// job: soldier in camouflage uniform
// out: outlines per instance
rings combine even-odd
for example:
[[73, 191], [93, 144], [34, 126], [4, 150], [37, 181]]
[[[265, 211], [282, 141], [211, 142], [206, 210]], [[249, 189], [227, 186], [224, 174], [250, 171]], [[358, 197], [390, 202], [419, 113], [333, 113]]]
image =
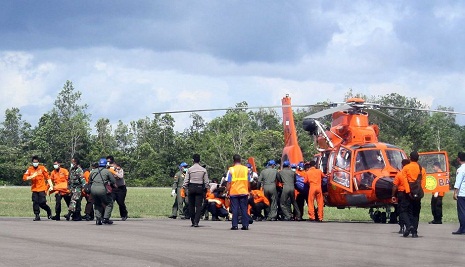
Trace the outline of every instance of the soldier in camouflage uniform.
[[72, 215], [74, 221], [82, 221], [81, 213], [81, 209], [82, 189], [86, 182], [83, 175], [83, 171], [80, 165], [79, 159], [73, 158], [71, 161], [71, 167], [69, 172], [69, 176], [68, 185], [70, 191], [71, 197], [71, 201], [69, 205], [68, 212], [64, 217], [69, 221]]

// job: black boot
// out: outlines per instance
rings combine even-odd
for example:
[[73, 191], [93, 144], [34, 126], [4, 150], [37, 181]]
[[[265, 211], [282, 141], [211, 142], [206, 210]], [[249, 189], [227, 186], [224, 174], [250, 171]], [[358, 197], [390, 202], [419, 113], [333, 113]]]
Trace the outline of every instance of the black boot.
[[97, 218], [96, 221], [96, 225], [102, 225], [102, 220], [99, 218]]
[[109, 224], [109, 225], [113, 224], [113, 221], [107, 218], [104, 218], [102, 222], [104, 224]]
[[60, 221], [60, 215], [58, 212], [56, 215], [51, 217], [52, 220]]
[[39, 214], [35, 214], [35, 219], [34, 217], [33, 221], [40, 221], [41, 219], [40, 220], [40, 215]]
[[72, 213], [70, 210], [67, 215], [64, 215], [64, 216], [68, 222], [70, 220]]
[[81, 212], [77, 213], [79, 212], [75, 212], [73, 215], [73, 221], [82, 221], [82, 217], [80, 213]]

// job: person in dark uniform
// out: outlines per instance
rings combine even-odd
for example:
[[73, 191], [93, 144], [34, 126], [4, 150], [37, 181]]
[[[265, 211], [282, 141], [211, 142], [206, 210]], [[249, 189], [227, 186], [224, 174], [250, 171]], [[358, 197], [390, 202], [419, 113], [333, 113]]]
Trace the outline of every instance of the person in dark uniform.
[[201, 215], [201, 211], [203, 202], [205, 195], [205, 189], [209, 187], [209, 181], [208, 174], [205, 168], [200, 165], [200, 154], [193, 154], [193, 165], [188, 169], [183, 185], [183, 189], [188, 189], [189, 209], [189, 213], [192, 224], [190, 225], [193, 227], [199, 227], [199, 223]]
[[116, 181], [115, 186], [112, 193], [112, 197], [114, 201], [118, 204], [120, 213], [121, 220], [124, 221], [128, 219], [128, 213], [125, 201], [127, 193], [127, 190], [124, 178], [124, 170], [120, 165], [116, 163], [113, 156], [107, 156], [106, 158], [107, 162], [107, 166], [109, 170], [113, 175]]
[[274, 160], [270, 160], [267, 165], [267, 168], [261, 171], [258, 180], [261, 184], [261, 188], [267, 198], [270, 202], [270, 205], [265, 212], [267, 217], [266, 220], [271, 221], [269, 220], [276, 221], [277, 219], [277, 211], [278, 201], [276, 185], [278, 171], [274, 168], [276, 164]]
[[98, 168], [92, 170], [90, 174], [91, 191], [91, 195], [94, 201], [94, 212], [97, 225], [110, 224], [114, 223], [110, 219], [113, 206], [113, 201], [111, 193], [107, 193], [106, 184], [114, 185], [116, 181], [114, 177], [106, 167], [107, 163], [106, 158], [102, 158], [99, 160], [99, 164]]

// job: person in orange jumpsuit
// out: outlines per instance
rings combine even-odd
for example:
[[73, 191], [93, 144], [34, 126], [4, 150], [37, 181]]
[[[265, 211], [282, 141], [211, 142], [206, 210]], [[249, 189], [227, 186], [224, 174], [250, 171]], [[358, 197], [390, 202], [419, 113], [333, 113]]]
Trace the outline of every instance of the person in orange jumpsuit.
[[[408, 183], [406, 179], [402, 174], [402, 171], [399, 171], [396, 175], [393, 181], [392, 196], [392, 201], [397, 203], [399, 215], [399, 223], [400, 227], [399, 234], [403, 234], [406, 228], [406, 224], [410, 225], [410, 221], [408, 216], [409, 198], [409, 194], [410, 192]], [[402, 159], [402, 167], [403, 167], [410, 163], [410, 159]]]
[[54, 170], [50, 173], [50, 177], [54, 185], [53, 191], [50, 191], [50, 193], [55, 192], [55, 201], [56, 199], [55, 208], [55, 216], [51, 217], [52, 220], [60, 220], [61, 206], [62, 198], [65, 202], [67, 207], [69, 206], [71, 200], [71, 196], [68, 187], [68, 183], [69, 171], [61, 166], [61, 162], [59, 160], [55, 160], [53, 164]]
[[[442, 203], [445, 192], [434, 192], [432, 193], [431, 204], [431, 209], [433, 217], [433, 220], [428, 223], [431, 224], [442, 224], [442, 215], [443, 217], [442, 210]], [[442, 173], [443, 171], [441, 170], [440, 163], [438, 162], [434, 162], [433, 165], [434, 172], [438, 173]]]
[[[308, 207], [309, 221], [316, 221], [320, 222], [323, 221], [323, 214], [324, 202], [323, 195], [321, 187], [322, 180], [324, 177], [324, 173], [320, 170], [316, 168], [316, 162], [312, 160], [309, 165], [311, 166], [307, 171], [307, 177], [309, 186]], [[316, 199], [318, 211], [318, 218], [319, 219], [315, 220], [315, 213], [314, 202]]]
[[[403, 236], [406, 237], [411, 233], [413, 238], [417, 238], [418, 236], [417, 230], [418, 230], [419, 217], [421, 209], [421, 200], [413, 200], [411, 197], [409, 200], [409, 207], [408, 211], [410, 223], [410, 225], [406, 223], [406, 229], [404, 232]], [[402, 175], [407, 179], [408, 183], [412, 183], [416, 181], [420, 173], [420, 167], [421, 169], [421, 175], [423, 180], [426, 176], [426, 170], [418, 164], [419, 155], [417, 151], [410, 152], [410, 163], [405, 166], [402, 170]]]
[[[40, 208], [44, 209], [47, 213], [47, 216], [50, 220], [52, 216], [51, 208], [47, 205], [46, 198], [46, 194], [48, 190], [53, 191], [53, 185], [49, 175], [48, 171], [44, 165], [40, 165], [38, 156], [32, 156], [32, 165], [26, 171], [23, 176], [23, 181], [31, 181], [31, 187], [33, 207], [33, 211], [35, 215], [34, 221], [40, 221]], [[48, 188], [46, 187], [48, 182]]]
[[269, 200], [265, 197], [264, 192], [255, 188], [252, 188], [249, 198], [248, 202], [249, 206], [249, 214], [252, 214], [252, 219], [255, 220], [261, 221], [265, 218], [267, 214], [266, 213], [264, 217], [262, 214], [262, 210], [266, 212], [266, 211], [270, 204]]

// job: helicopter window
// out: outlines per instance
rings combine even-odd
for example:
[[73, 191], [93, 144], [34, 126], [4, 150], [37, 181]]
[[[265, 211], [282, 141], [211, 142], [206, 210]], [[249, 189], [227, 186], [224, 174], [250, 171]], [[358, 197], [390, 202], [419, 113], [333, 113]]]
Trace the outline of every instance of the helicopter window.
[[341, 168], [345, 170], [349, 170], [350, 169], [351, 155], [351, 151], [341, 147], [337, 156], [336, 161], [336, 166]]
[[[426, 169], [426, 173], [430, 174], [431, 173], [438, 173], [445, 172], [446, 170], [446, 158], [444, 154], [427, 154], [425, 155], [420, 155], [419, 162], [420, 165]], [[436, 169], [435, 167], [436, 164]]]
[[357, 153], [356, 159], [355, 170], [356, 172], [373, 169], [381, 169], [385, 168], [385, 163], [382, 155], [380, 150], [362, 150]]
[[402, 161], [405, 157], [404, 153], [401, 152], [403, 151], [397, 150], [386, 150], [386, 154], [388, 158], [390, 165], [395, 168], [399, 170], [403, 169], [402, 168]]
[[334, 164], [335, 153], [333, 152], [332, 152], [329, 158], [328, 167], [328, 173], [331, 172]]
[[347, 173], [340, 171], [336, 172], [335, 171], [332, 178], [333, 182], [334, 182], [348, 188], [350, 187], [350, 175]]

